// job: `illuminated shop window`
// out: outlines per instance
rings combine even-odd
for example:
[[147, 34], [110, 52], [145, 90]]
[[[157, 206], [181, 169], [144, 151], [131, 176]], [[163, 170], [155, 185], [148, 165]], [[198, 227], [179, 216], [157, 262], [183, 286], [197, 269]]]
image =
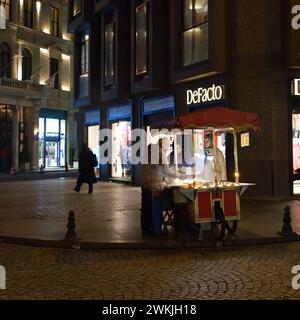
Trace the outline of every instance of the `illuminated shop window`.
[[129, 178], [131, 175], [131, 167], [130, 163], [131, 153], [131, 123], [128, 121], [120, 121], [112, 124], [112, 137], [113, 141], [112, 150], [112, 169], [111, 176], [117, 178]]
[[66, 120], [62, 119], [43, 118], [39, 118], [39, 166], [43, 165], [46, 168], [53, 168], [65, 166], [66, 156], [65, 152], [66, 148]]

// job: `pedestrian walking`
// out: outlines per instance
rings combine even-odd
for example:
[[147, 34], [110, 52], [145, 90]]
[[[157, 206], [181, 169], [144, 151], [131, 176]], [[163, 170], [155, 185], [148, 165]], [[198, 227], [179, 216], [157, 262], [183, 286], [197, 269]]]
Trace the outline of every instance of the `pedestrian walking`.
[[74, 191], [78, 192], [79, 194], [82, 185], [84, 184], [82, 183], [87, 183], [89, 187], [88, 193], [91, 194], [93, 193], [93, 184], [97, 183], [97, 181], [94, 168], [97, 167], [98, 163], [96, 156], [88, 147], [86, 143], [83, 143], [82, 146], [81, 151], [79, 155], [79, 174], [76, 185], [74, 189]]

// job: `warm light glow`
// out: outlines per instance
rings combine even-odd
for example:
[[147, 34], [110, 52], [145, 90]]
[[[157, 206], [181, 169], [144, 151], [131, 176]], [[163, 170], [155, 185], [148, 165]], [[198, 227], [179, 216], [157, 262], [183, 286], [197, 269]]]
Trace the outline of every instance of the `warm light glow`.
[[49, 50], [44, 48], [40, 48], [40, 52], [43, 54], [49, 54]]
[[241, 135], [241, 147], [249, 147], [250, 145], [250, 137], [249, 133], [244, 133], [242, 134]]
[[36, 1], [36, 8], [38, 17], [39, 17], [41, 9], [41, 2], [40, 1]]
[[18, 68], [18, 72], [17, 79], [20, 81], [22, 81], [22, 66], [19, 65]]
[[85, 35], [85, 40], [89, 40], [89, 35]]
[[293, 88], [293, 95], [298, 96], [300, 96], [300, 79], [294, 79]]
[[50, 29], [46, 27], [45, 27], [42, 29], [44, 33], [50, 34]]
[[17, 75], [17, 79], [20, 81], [22, 81], [22, 54], [19, 54], [18, 57], [18, 62]]
[[235, 172], [235, 177], [238, 178], [240, 177], [240, 173], [239, 172]]
[[66, 33], [65, 32], [62, 36], [63, 39], [66, 40], [70, 41], [70, 35]]
[[65, 91], [70, 92], [70, 87], [68, 86], [63, 86], [61, 87], [62, 91]]
[[70, 56], [65, 54], [62, 54], [61, 57], [63, 61], [65, 61], [69, 62], [70, 60]]

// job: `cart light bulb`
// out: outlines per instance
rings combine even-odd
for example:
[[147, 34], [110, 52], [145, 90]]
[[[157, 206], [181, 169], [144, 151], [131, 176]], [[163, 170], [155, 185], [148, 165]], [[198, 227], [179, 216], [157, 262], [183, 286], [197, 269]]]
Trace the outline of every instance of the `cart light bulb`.
[[237, 178], [241, 177], [240, 176], [239, 172], [235, 172], [235, 177]]

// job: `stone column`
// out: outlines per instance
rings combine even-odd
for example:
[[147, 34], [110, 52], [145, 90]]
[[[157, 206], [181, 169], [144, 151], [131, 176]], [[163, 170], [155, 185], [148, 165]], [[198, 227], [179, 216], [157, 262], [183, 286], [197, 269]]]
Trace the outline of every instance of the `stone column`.
[[71, 157], [72, 140], [73, 136], [73, 113], [69, 112], [68, 111], [67, 122], [67, 129], [66, 134], [67, 132], [66, 149], [66, 160], [68, 164], [69, 165], [70, 165]]
[[40, 107], [34, 107], [33, 118], [33, 126], [34, 140], [32, 146], [32, 169], [35, 170], [39, 170], [39, 117]]
[[19, 112], [21, 108], [20, 106], [16, 106], [13, 112], [12, 121], [12, 167], [16, 169], [17, 171], [19, 168]]

